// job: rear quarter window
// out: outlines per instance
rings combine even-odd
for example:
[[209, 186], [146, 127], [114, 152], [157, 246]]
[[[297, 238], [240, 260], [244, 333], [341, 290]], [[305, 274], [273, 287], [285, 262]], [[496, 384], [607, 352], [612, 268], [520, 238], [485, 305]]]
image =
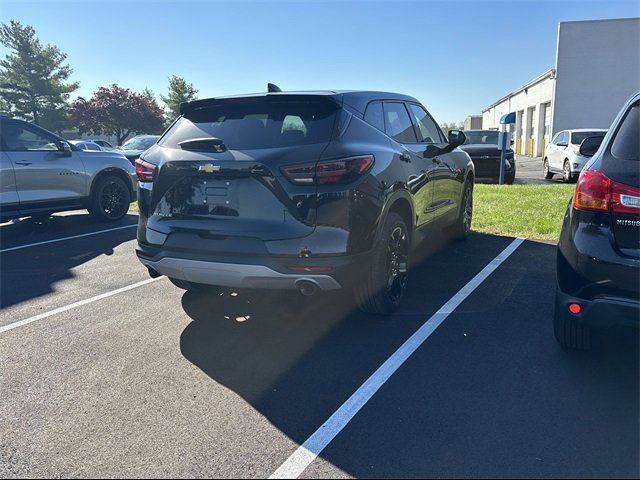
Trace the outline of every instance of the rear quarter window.
[[367, 106], [364, 118], [365, 121], [379, 130], [384, 132], [384, 115], [382, 103], [377, 101], [371, 103]]

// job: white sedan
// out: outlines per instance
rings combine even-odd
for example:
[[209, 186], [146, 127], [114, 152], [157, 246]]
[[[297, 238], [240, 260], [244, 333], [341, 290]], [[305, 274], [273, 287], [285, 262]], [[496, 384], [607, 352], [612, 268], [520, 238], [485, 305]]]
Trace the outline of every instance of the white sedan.
[[543, 174], [545, 179], [551, 179], [556, 174], [561, 174], [565, 182], [571, 182], [577, 179], [582, 169], [590, 158], [579, 155], [579, 149], [582, 142], [585, 138], [597, 136], [604, 138], [607, 131], [606, 129], [577, 129], [573, 130], [564, 130], [557, 133], [550, 144], [546, 147], [543, 160]]

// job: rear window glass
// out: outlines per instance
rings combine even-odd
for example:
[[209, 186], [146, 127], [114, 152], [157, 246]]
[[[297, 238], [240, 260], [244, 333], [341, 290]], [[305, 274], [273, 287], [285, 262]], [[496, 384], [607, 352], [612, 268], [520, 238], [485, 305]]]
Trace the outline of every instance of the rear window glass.
[[633, 105], [625, 117], [613, 141], [611, 148], [611, 154], [618, 159], [640, 161], [640, 102]]
[[333, 102], [326, 100], [267, 99], [251, 99], [245, 102], [225, 102], [198, 110], [180, 118], [167, 133], [160, 144], [172, 148], [179, 148], [179, 143], [198, 138], [217, 138], [223, 141], [228, 149], [239, 150], [283, 147], [328, 142], [331, 138], [333, 127], [338, 106]]
[[159, 137], [155, 136], [153, 137], [135, 137], [123, 144], [122, 149], [125, 150], [145, 150], [149, 148], [155, 144]]
[[596, 136], [603, 137], [605, 136], [605, 132], [599, 131], [595, 131], [591, 132], [573, 132], [571, 135], [571, 143], [574, 145], [581, 145], [585, 138]]
[[495, 131], [466, 131], [465, 133], [466, 139], [465, 144], [477, 144], [498, 145], [499, 136], [499, 132]]

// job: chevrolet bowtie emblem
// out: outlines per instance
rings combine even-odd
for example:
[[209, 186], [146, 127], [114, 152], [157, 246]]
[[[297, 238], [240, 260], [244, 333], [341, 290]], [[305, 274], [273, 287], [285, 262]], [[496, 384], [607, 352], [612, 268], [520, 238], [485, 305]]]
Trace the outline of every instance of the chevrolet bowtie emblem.
[[221, 167], [217, 165], [207, 164], [199, 166], [198, 171], [209, 173], [220, 171]]

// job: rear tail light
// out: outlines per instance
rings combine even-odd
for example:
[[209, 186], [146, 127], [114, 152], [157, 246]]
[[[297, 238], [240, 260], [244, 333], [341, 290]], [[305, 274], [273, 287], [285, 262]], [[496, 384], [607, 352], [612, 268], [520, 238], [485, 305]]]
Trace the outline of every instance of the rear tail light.
[[640, 190], [629, 186], [616, 183], [612, 183], [611, 202], [611, 207], [613, 212], [623, 214], [636, 215], [640, 215]]
[[601, 172], [594, 170], [587, 170], [582, 173], [579, 179], [574, 196], [574, 207], [579, 210], [608, 211], [621, 214], [640, 215], [640, 189], [614, 182]]
[[135, 162], [135, 170], [138, 178], [140, 182], [153, 182], [157, 176], [158, 168], [156, 165], [150, 163], [145, 161], [138, 158]]
[[351, 183], [368, 171], [374, 162], [374, 157], [370, 155], [359, 156], [341, 159], [328, 160], [320, 161], [316, 163], [293, 165], [281, 167], [281, 172], [290, 182], [300, 185], [330, 185]]
[[611, 180], [599, 171], [592, 170], [588, 170], [583, 172], [579, 178], [574, 197], [574, 208], [581, 210], [607, 211], [609, 204], [611, 184]]

